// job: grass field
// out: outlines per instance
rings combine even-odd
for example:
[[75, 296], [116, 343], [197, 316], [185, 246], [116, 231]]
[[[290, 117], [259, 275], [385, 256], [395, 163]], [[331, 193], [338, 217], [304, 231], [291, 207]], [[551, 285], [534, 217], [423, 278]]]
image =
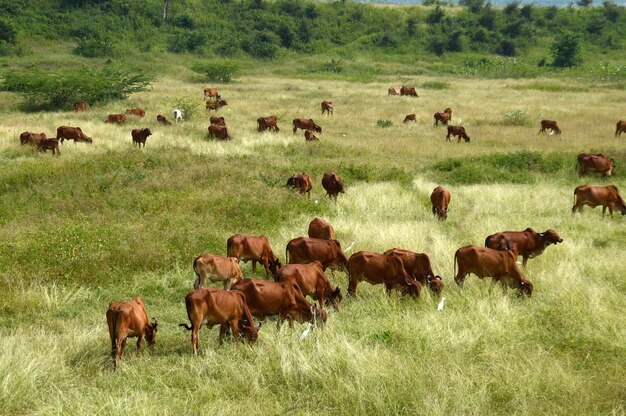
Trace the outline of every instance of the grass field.
[[[230, 143], [207, 140], [208, 117], [202, 106], [202, 84], [162, 78], [147, 92], [86, 112], [22, 113], [16, 96], [0, 92], [0, 401], [2, 414], [316, 414], [590, 414], [626, 414], [625, 223], [621, 216], [602, 218], [599, 208], [572, 217], [573, 189], [580, 184], [614, 184], [625, 190], [626, 141], [612, 136], [626, 102], [623, 91], [574, 80], [500, 80], [409, 78], [369, 84], [257, 76], [217, 86], [229, 105], [221, 110], [233, 139]], [[187, 320], [183, 299], [193, 284], [192, 259], [203, 252], [225, 255], [226, 238], [238, 232], [266, 235], [281, 260], [288, 240], [305, 234], [309, 221], [317, 215], [332, 223], [344, 247], [381, 252], [395, 246], [428, 253], [435, 273], [444, 275], [446, 303], [443, 312], [435, 311], [439, 300], [425, 291], [418, 300], [386, 295], [382, 287], [360, 284], [357, 298], [345, 299], [339, 312], [329, 311], [328, 325], [299, 342], [304, 325], [277, 327], [267, 320], [255, 345], [218, 344], [218, 329], [200, 331], [200, 355], [193, 357], [188, 333], [177, 326]], [[532, 299], [522, 299], [472, 275], [461, 290], [452, 282], [454, 250], [468, 244], [482, 245], [487, 234], [528, 228], [557, 230], [565, 241], [529, 262], [526, 274], [535, 287]], [[113, 373], [105, 314], [109, 302], [142, 296], [151, 317], [160, 319], [156, 346], [137, 356], [132, 340], [119, 370]], [[59, 125], [79, 126], [95, 140], [92, 146], [65, 142], [60, 158], [19, 146], [19, 134], [25, 130], [53, 135]], [[585, 151], [601, 152], [616, 158], [616, 177], [579, 177], [575, 168], [576, 154]], [[471, 143], [445, 143], [445, 129], [432, 127], [432, 113], [452, 107], [454, 124], [464, 125]], [[170, 117], [174, 102], [188, 98], [198, 101], [198, 116], [176, 126], [157, 126], [156, 114]], [[430, 213], [429, 194], [440, 183], [453, 194], [447, 222], [436, 221]], [[319, 143], [305, 144], [302, 133], [292, 134], [289, 122], [296, 117], [313, 117], [323, 128]], [[310, 200], [282, 187], [289, 175], [303, 170], [312, 175], [315, 183]], [[323, 194], [321, 174], [332, 170], [342, 176], [348, 189], [334, 205]], [[130, 119], [123, 127], [103, 123], [106, 115], [137, 106], [146, 109], [146, 119]], [[256, 118], [276, 113], [281, 133], [256, 133]], [[420, 98], [387, 97], [387, 87], [403, 84], [417, 86]], [[149, 126], [153, 132], [144, 149], [133, 148], [129, 130]], [[540, 119], [559, 119], [562, 136], [538, 135]], [[335, 116], [321, 117], [319, 105], [324, 98], [335, 101]], [[347, 288], [347, 275], [336, 272], [330, 282]], [[417, 113], [417, 124], [400, 122], [409, 113]], [[392, 120], [389, 128], [377, 128], [377, 120]], [[249, 263], [243, 275], [253, 276]]]

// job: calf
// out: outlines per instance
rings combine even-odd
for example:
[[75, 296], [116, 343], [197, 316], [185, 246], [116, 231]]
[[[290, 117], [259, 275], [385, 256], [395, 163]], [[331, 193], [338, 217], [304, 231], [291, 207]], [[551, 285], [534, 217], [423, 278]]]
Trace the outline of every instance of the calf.
[[588, 172], [598, 172], [602, 173], [602, 176], [610, 176], [614, 174], [615, 167], [614, 160], [601, 154], [581, 153], [578, 157], [578, 170], [580, 175], [584, 175]]
[[392, 87], [388, 89], [388, 96], [391, 95], [400, 95], [401, 89], [401, 87]]
[[334, 172], [327, 172], [323, 174], [322, 182], [322, 186], [326, 190], [328, 197], [336, 201], [339, 193], [345, 193], [343, 180]]
[[131, 132], [132, 139], [133, 141], [133, 145], [138, 144], [139, 148], [143, 144], [144, 148], [148, 136], [152, 135], [151, 131], [148, 127], [143, 129], [133, 129]]
[[273, 115], [272, 115], [268, 117], [261, 117], [257, 119], [257, 131], [260, 132], [267, 130], [273, 131], [275, 132], [279, 132], [279, 129], [277, 125], [277, 116]]
[[313, 184], [312, 179], [307, 173], [303, 172], [297, 175], [293, 175], [289, 178], [287, 182], [286, 187], [292, 187], [299, 190], [300, 194], [304, 194], [306, 193], [309, 198], [310, 196], [310, 192], [312, 189]]
[[451, 196], [449, 191], [445, 188], [441, 186], [437, 186], [433, 191], [430, 197], [432, 206], [432, 213], [437, 216], [439, 220], [443, 220], [447, 219], [448, 207], [450, 202]]
[[292, 120], [293, 128], [293, 133], [295, 134], [298, 128], [304, 130], [314, 130], [315, 132], [322, 133], [322, 128], [318, 125], [311, 119], [296, 118]]
[[313, 238], [298, 237], [290, 241], [286, 247], [286, 262], [292, 264], [304, 264], [312, 262], [316, 260], [320, 262], [324, 271], [328, 268], [348, 271], [348, 261], [341, 248], [340, 243], [336, 240], [325, 240]]
[[86, 111], [88, 108], [88, 104], [84, 102], [80, 101], [81, 102], [75, 102], [73, 105], [74, 111], [78, 112], [79, 111]]
[[256, 236], [245, 234], [236, 234], [227, 239], [227, 256], [237, 258], [239, 262], [245, 262], [252, 261], [252, 267], [253, 273], [256, 273], [256, 262], [263, 264], [267, 276], [274, 275], [281, 266], [280, 260], [274, 255], [266, 235]]
[[616, 125], [615, 137], [617, 138], [620, 137], [622, 132], [626, 132], [626, 120], [619, 120]]
[[335, 238], [334, 230], [331, 224], [319, 218], [314, 218], [310, 223], [308, 229], [308, 238], [314, 238], [328, 240], [334, 240]]
[[36, 146], [38, 146], [40, 142], [46, 139], [47, 138], [45, 133], [38, 133], [24, 132], [20, 134], [20, 143], [21, 145], [30, 144]]
[[406, 115], [403, 121], [403, 123], [406, 123], [410, 121], [416, 122], [416, 114], [412, 113], [414, 114], [410, 114]]
[[613, 215], [613, 211], [616, 207], [623, 215], [626, 214], [626, 205], [619, 192], [618, 188], [614, 185], [604, 186], [596, 186], [584, 185], [576, 188], [574, 192], [575, 198], [575, 203], [571, 210], [574, 214], [577, 210], [582, 213], [582, 209], [584, 205], [588, 205], [594, 208], [597, 206], [602, 205], [602, 216], [604, 217], [607, 207], [611, 216]]
[[220, 99], [221, 97], [216, 88], [210, 87], [208, 87], [204, 89], [204, 97], [207, 98], [211, 98]]
[[55, 138], [45, 138], [37, 143], [37, 147], [39, 151], [42, 151], [47, 152], [47, 150], [52, 150], [54, 156], [57, 152], [59, 156], [60, 155], [59, 144], [58, 140]]
[[164, 125], [171, 125], [171, 121], [170, 123], [163, 115], [157, 115], [157, 122]]
[[395, 289], [406, 295], [410, 295], [414, 297], [419, 296], [421, 289], [421, 284], [406, 273], [404, 266], [400, 258], [396, 256], [363, 251], [352, 254], [348, 262], [349, 282], [348, 293], [353, 296], [355, 295], [357, 286], [360, 281], [366, 281], [371, 284], [384, 284], [388, 294]]
[[339, 286], [333, 288], [328, 279], [324, 274], [322, 264], [317, 260], [308, 264], [288, 264], [282, 267], [275, 275], [275, 281], [291, 281], [297, 284], [304, 296], [310, 296], [315, 300], [319, 302], [320, 306], [325, 305], [327, 306], [332, 305], [337, 311], [339, 302], [342, 300], [341, 290]]
[[540, 129], [539, 133], [545, 133], [547, 129], [549, 129], [555, 134], [561, 134], [561, 129], [560, 129], [558, 121], [554, 120], [544, 120], [546, 119], [540, 121]]
[[316, 136], [315, 135], [313, 131], [308, 129], [304, 131], [304, 135], [306, 142], [315, 141], [319, 141], [319, 138]]
[[237, 281], [244, 277], [239, 267], [238, 258], [230, 257], [227, 258], [206, 253], [195, 258], [193, 264], [193, 269], [196, 276], [194, 287], [196, 289], [203, 286], [207, 278], [212, 281], [224, 281], [224, 290], [230, 290], [231, 286]]
[[446, 141], [451, 141], [450, 136], [457, 136], [458, 138], [458, 142], [459, 144], [462, 138], [466, 141], [464, 142], [470, 142], [470, 138], [466, 133], [464, 127], [460, 126], [449, 126], [451, 125], [447, 126], [447, 132]]
[[428, 286], [433, 293], [440, 295], [443, 289], [444, 285], [442, 277], [433, 273], [429, 257], [424, 253], [417, 253], [407, 250], [396, 248], [387, 250], [382, 254], [387, 255], [392, 255], [400, 258], [407, 274], [419, 282], [423, 286]]
[[217, 116], [215, 115], [210, 117], [210, 124], [213, 125], [222, 126], [226, 126], [224, 117], [222, 116]]
[[221, 99], [212, 99], [207, 101], [206, 102], [206, 110], [209, 110], [216, 111], [220, 108], [229, 104], [225, 100]]
[[400, 95], [403, 96], [413, 96], [418, 97], [418, 95], [414, 87], [410, 87], [402, 86], [400, 90]]
[[211, 138], [218, 138], [224, 140], [229, 140], [232, 138], [230, 137], [227, 129], [228, 128], [224, 126], [212, 125], [208, 127], [208, 136]]
[[443, 125], [448, 125], [448, 122], [451, 121], [452, 116], [452, 112], [451, 108], [447, 108], [442, 112], [438, 112], [434, 113], [434, 127], [438, 126], [440, 121]]
[[93, 142], [92, 138], [86, 136], [79, 127], [61, 126], [57, 128], [56, 134], [56, 138], [63, 144], [64, 139], [70, 140], [74, 140], [75, 143], [80, 142], [92, 143]]
[[173, 115], [176, 123], [181, 122], [183, 121], [183, 117], [182, 112], [180, 109], [174, 109], [173, 111]]
[[321, 102], [321, 104], [322, 116], [325, 112], [328, 115], [333, 115], [334, 110], [334, 106], [332, 101], [325, 101], [327, 100]]
[[138, 108], [134, 109], [126, 109], [125, 114], [130, 115], [134, 115], [139, 117], [142, 118], [145, 116], [145, 112], [144, 109]]
[[106, 120], [105, 119], [105, 123], [110, 123], [121, 124], [125, 123], [127, 116], [124, 114], [109, 114]]
[[541, 233], [537, 233], [533, 228], [528, 228], [523, 231], [506, 231], [493, 234], [487, 237], [485, 241], [485, 247], [492, 249], [504, 251], [505, 250], [512, 250], [523, 257], [523, 265], [525, 268], [529, 258], [533, 258], [543, 253], [546, 248], [552, 244], [562, 243], [563, 239], [558, 235], [556, 231], [549, 229]]

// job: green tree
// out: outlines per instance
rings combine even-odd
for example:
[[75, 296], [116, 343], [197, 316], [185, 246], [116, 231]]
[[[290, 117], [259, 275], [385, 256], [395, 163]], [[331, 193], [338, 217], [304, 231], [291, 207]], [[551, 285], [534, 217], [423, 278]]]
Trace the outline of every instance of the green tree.
[[572, 33], [566, 33], [556, 38], [551, 48], [551, 54], [553, 58], [553, 62], [552, 65], [556, 67], [572, 67], [582, 63], [580, 41], [578, 34]]

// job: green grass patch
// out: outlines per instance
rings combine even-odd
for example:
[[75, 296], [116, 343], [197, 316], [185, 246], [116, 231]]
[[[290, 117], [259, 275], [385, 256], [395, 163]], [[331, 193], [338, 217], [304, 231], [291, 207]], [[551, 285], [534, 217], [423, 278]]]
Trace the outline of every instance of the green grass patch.
[[421, 87], [425, 89], [436, 90], [445, 90], [450, 89], [450, 84], [446, 82], [440, 81], [426, 81], [421, 84]]

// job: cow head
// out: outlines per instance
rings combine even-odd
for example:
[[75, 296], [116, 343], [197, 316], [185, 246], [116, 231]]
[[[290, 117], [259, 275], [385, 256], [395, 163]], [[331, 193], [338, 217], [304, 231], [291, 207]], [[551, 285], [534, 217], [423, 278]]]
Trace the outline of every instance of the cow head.
[[146, 324], [145, 333], [149, 345], [154, 345], [156, 342], [156, 335], [158, 323], [158, 320], [154, 317], [152, 323], [148, 323]]
[[533, 284], [528, 280], [522, 277], [520, 282], [520, 286], [519, 289], [520, 295], [525, 296], [531, 297], [533, 289]]
[[544, 248], [550, 245], [551, 244], [555, 244], [560, 243], [564, 240], [554, 231], [555, 230], [549, 229], [543, 233], [539, 233], [539, 237], [540, 237], [543, 243]]
[[427, 277], [429, 287], [432, 292], [437, 295], [440, 296], [444, 286], [443, 278], [441, 276], [437, 275], [433, 278], [432, 276]]
[[331, 179], [333, 185], [338, 193], [345, 193], [343, 181], [336, 176], [338, 175], [333, 175]]
[[439, 220], [446, 220], [448, 211], [447, 206], [446, 208], [440, 207], [433, 207], [432, 212], [433, 210], [433, 214], [437, 216]]
[[270, 258], [269, 263], [269, 269], [273, 276], [276, 276], [279, 270], [282, 266], [281, 262], [280, 261], [277, 257], [272, 258], [274, 259]]
[[325, 305], [328, 306], [332, 305], [337, 311], [338, 307], [338, 306], [342, 299], [341, 288], [338, 286], [336, 286], [335, 290], [331, 292], [329, 297], [325, 300]]
[[142, 131], [145, 136], [148, 137], [148, 136], [152, 135], [151, 130], [148, 128], [144, 128]]
[[295, 188], [297, 185], [297, 177], [296, 175], [292, 175], [288, 180], [285, 186], [286, 188], [291, 187]]
[[404, 295], [408, 295], [412, 297], [418, 297], [421, 291], [421, 287], [422, 287], [420, 282], [414, 279], [410, 278], [406, 278], [401, 284], [395, 287]]
[[258, 327], [256, 327], [252, 324], [249, 323], [247, 319], [243, 319], [245, 320], [240, 321], [241, 327], [244, 333], [245, 337], [245, 339], [252, 343], [256, 341], [258, 337], [258, 333], [261, 327], [262, 323], [260, 321]]
[[314, 130], [319, 133], [322, 133], [322, 129], [321, 126], [317, 125], [318, 124], [313, 124]]

